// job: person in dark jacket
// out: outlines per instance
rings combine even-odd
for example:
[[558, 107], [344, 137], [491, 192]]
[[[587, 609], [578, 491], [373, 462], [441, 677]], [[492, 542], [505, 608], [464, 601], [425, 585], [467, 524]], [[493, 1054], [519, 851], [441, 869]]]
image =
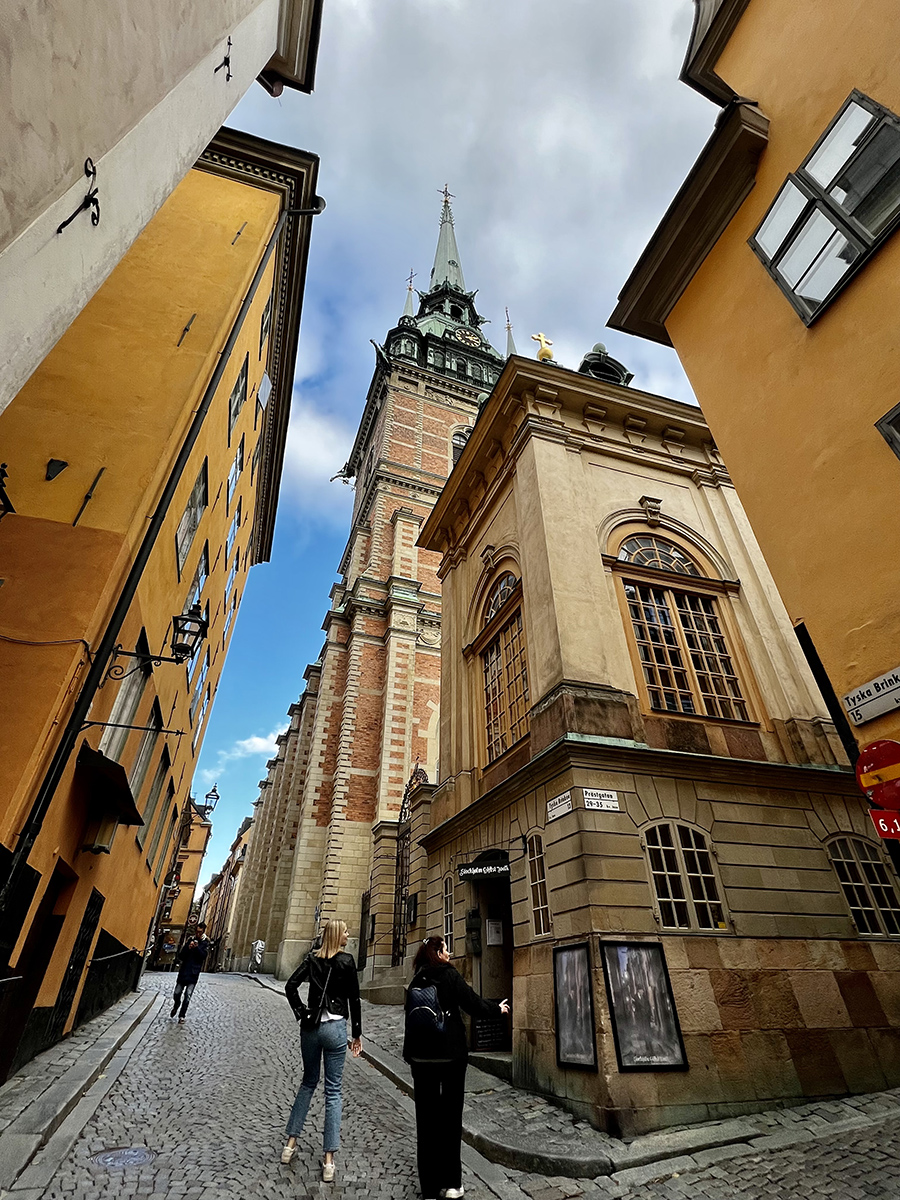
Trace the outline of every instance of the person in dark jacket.
[[181, 1007], [178, 1023], [184, 1023], [188, 1006], [192, 996], [202, 968], [210, 949], [210, 944], [205, 935], [206, 925], [201, 923], [197, 927], [196, 936], [189, 938], [177, 958], [179, 966], [170, 1017], [175, 1017], [180, 1003]]
[[410, 1065], [413, 1077], [417, 1133], [417, 1161], [422, 1194], [425, 1199], [463, 1197], [464, 1191], [461, 1181], [461, 1139], [466, 1067], [468, 1059], [466, 1035], [459, 1009], [473, 1016], [493, 1017], [509, 1014], [508, 1000], [490, 1001], [479, 997], [450, 963], [450, 956], [442, 937], [427, 937], [415, 956], [412, 987], [435, 985], [444, 1020], [445, 1033], [441, 1061], [431, 1061], [415, 1057], [416, 1050], [408, 1034], [404, 1038], [403, 1057]]
[[[287, 1123], [287, 1142], [281, 1156], [282, 1163], [290, 1163], [296, 1150], [296, 1142], [303, 1128], [313, 1093], [319, 1081], [322, 1058], [325, 1066], [325, 1100], [323, 1181], [332, 1182], [335, 1172], [334, 1155], [339, 1146], [342, 1099], [342, 1078], [348, 1041], [347, 1024], [349, 1015], [352, 1035], [350, 1046], [354, 1058], [361, 1053], [361, 1009], [356, 965], [352, 956], [342, 950], [349, 937], [345, 922], [330, 919], [326, 924], [320, 949], [310, 952], [287, 982], [285, 992], [294, 1013], [301, 1025], [301, 1050], [303, 1062], [303, 1077]], [[299, 984], [309, 981], [308, 1001], [305, 1005], [299, 995]]]

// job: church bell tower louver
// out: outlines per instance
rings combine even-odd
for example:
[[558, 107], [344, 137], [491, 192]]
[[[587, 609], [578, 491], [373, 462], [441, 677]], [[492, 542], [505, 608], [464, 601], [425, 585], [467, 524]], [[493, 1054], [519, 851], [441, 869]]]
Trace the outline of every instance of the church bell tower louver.
[[432, 508], [476, 418], [482, 393], [489, 392], [507, 360], [485, 339], [473, 292], [466, 291], [448, 191], [444, 189], [437, 247], [427, 292], [413, 293], [411, 275], [404, 312], [376, 352], [376, 364], [354, 445], [342, 476], [356, 484], [352, 524], [324, 625], [326, 641], [312, 673], [318, 685], [301, 696], [304, 751], [299, 769], [273, 777], [290, 779], [291, 794], [279, 798], [273, 785], [261, 790], [261, 805], [279, 806], [278, 838], [261, 838], [251, 846], [246, 883], [276, 875], [290, 886], [267, 889], [266, 915], [254, 901], [252, 885], [243, 898], [236, 939], [238, 957], [245, 955], [264, 918], [268, 934], [264, 967], [285, 978], [299, 961], [328, 917], [346, 920], [353, 939], [361, 932], [360, 956], [376, 967], [390, 963], [393, 913], [374, 911], [361, 931], [360, 904], [374, 874], [394, 871], [394, 862], [372, 862], [373, 827], [396, 824], [407, 779], [416, 762], [435, 780], [439, 722], [441, 601], [437, 554], [417, 549], [418, 532]]

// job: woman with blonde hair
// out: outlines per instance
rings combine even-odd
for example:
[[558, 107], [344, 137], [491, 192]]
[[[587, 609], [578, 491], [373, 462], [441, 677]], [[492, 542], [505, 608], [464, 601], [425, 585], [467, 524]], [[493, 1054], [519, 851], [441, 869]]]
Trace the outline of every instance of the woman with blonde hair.
[[[282, 1163], [289, 1163], [295, 1154], [297, 1139], [302, 1132], [313, 1093], [319, 1081], [322, 1059], [325, 1067], [325, 1100], [323, 1181], [333, 1181], [335, 1172], [334, 1155], [339, 1147], [342, 1100], [342, 1078], [348, 1040], [346, 1026], [350, 1017], [352, 1040], [349, 1044], [354, 1058], [361, 1053], [361, 1013], [357, 969], [352, 956], [343, 950], [348, 940], [348, 929], [344, 921], [330, 920], [325, 925], [320, 949], [311, 950], [285, 985], [286, 996], [301, 1027], [302, 1080], [287, 1123], [287, 1142], [281, 1156]], [[309, 984], [308, 1001], [304, 1004], [299, 994], [299, 985], [307, 980]]]

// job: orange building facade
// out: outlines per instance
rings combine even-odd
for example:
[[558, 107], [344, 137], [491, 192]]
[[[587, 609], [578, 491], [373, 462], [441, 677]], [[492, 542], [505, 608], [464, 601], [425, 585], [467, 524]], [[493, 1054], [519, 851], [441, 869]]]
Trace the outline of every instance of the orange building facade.
[[0, 668], [4, 683], [0, 708], [0, 1015], [7, 1030], [0, 1075], [51, 1044], [130, 985], [137, 975], [172, 860], [174, 844], [250, 566], [269, 557], [288, 416], [318, 159], [224, 129], [0, 418], [5, 477], [0, 525]]

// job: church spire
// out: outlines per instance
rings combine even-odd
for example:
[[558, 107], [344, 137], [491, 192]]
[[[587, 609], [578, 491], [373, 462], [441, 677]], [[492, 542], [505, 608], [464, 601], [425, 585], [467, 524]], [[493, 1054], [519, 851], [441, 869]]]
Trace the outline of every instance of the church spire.
[[408, 291], [402, 316], [413, 319], [415, 315], [413, 297], [414, 292], [413, 285], [413, 280], [415, 277], [415, 272], [411, 269], [410, 274], [407, 280]]
[[513, 336], [513, 327], [509, 318], [509, 310], [506, 306], [506, 322], [507, 342], [506, 351], [507, 357], [516, 355], [517, 351]]
[[442, 284], [446, 283], [457, 290], [465, 292], [465, 283], [461, 266], [459, 253], [456, 241], [450, 201], [452, 197], [446, 184], [443, 189], [439, 189], [443, 197], [443, 203], [439, 236], [434, 262], [430, 278], [430, 291], [434, 290]]

